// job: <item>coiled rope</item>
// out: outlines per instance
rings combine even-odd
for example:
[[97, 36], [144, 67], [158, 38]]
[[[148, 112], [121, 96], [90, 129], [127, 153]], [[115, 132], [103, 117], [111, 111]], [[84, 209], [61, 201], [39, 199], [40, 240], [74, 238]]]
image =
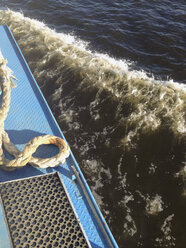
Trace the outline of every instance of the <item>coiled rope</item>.
[[[15, 79], [10, 68], [7, 65], [7, 60], [3, 58], [1, 51], [0, 54], [0, 93], [2, 90], [2, 102], [0, 110], [0, 168], [7, 170], [13, 170], [24, 166], [28, 163], [34, 166], [41, 168], [54, 167], [65, 162], [66, 158], [70, 155], [69, 147], [64, 140], [58, 137], [50, 135], [45, 135], [36, 137], [31, 140], [26, 144], [24, 149], [22, 152], [11, 142], [7, 133], [4, 129], [4, 123], [6, 119], [10, 107], [11, 93], [11, 88], [15, 87], [12, 79]], [[37, 149], [41, 144], [53, 144], [59, 148], [58, 154], [50, 158], [43, 159], [34, 157], [32, 155]], [[4, 155], [3, 148], [10, 154], [16, 158], [12, 160], [8, 160]]]

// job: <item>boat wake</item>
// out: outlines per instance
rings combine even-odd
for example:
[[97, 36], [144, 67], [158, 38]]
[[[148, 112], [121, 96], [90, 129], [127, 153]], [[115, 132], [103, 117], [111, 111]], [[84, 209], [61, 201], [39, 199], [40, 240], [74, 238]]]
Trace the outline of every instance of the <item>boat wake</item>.
[[[125, 134], [120, 139], [120, 143], [129, 146], [134, 146], [138, 138], [139, 134], [144, 133], [152, 132], [161, 127], [165, 127], [171, 130], [175, 136], [186, 135], [185, 115], [186, 105], [186, 86], [169, 80], [165, 81], [155, 80], [152, 76], [150, 77], [143, 71], [130, 70], [130, 63], [123, 60], [116, 60], [106, 55], [90, 51], [85, 42], [79, 40], [74, 36], [56, 32], [48, 27], [43, 23], [26, 17], [21, 13], [3, 9], [0, 13], [0, 20], [1, 24], [8, 24], [25, 55], [28, 59], [29, 63], [41, 87], [44, 85], [48, 78], [53, 78], [58, 84], [62, 84], [58, 88], [59, 92], [55, 92], [55, 97], [60, 96], [60, 90], [62, 91], [63, 85], [65, 80], [62, 74], [66, 71], [72, 71], [68, 83], [70, 84], [71, 79], [78, 80], [79, 86], [83, 89], [95, 88], [99, 90], [90, 104], [90, 111], [94, 118], [100, 119], [100, 115], [91, 110], [100, 102], [100, 92], [103, 90], [107, 91], [118, 105], [114, 116], [125, 129]], [[129, 109], [123, 110], [124, 104]]]

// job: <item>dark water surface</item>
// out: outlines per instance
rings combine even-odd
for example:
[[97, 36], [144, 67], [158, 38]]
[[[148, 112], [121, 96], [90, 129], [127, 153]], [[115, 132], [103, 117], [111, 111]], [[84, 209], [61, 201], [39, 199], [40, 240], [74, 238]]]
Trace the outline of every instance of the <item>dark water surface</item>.
[[123, 1], [73, 0], [69, 1], [55, 0], [40, 1], [36, 0], [1, 0], [0, 24], [8, 24], [22, 50], [25, 57], [60, 126], [64, 133], [101, 209], [120, 247], [185, 247], [186, 241], [186, 217], [185, 213], [186, 205], [186, 190], [185, 186], [186, 168], [186, 72], [185, 68], [186, 42], [186, 2], [181, 0], [176, 1], [132, 0]]

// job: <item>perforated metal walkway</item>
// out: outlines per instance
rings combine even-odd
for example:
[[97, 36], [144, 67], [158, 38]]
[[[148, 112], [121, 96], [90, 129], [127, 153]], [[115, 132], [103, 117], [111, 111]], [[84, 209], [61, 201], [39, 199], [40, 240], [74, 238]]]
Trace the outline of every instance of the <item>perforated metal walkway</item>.
[[45, 248], [61, 247], [68, 248], [77, 247], [88, 248], [90, 245], [84, 232], [67, 193], [64, 185], [58, 173], [54, 173], [46, 175], [23, 179], [0, 184], [0, 196], [4, 210], [13, 248], [26, 248], [30, 247]]

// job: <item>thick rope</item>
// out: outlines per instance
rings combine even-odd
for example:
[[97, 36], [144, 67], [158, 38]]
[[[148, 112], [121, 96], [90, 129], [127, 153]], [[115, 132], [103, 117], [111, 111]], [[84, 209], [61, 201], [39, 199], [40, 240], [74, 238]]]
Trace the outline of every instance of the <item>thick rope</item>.
[[[69, 147], [64, 140], [58, 137], [50, 135], [47, 135], [36, 137], [31, 140], [26, 144], [24, 149], [22, 152], [11, 142], [7, 133], [4, 129], [4, 123], [6, 119], [10, 106], [11, 90], [14, 86], [12, 71], [7, 66], [7, 60], [5, 60], [0, 51], [0, 93], [2, 90], [2, 102], [0, 110], [0, 168], [7, 170], [13, 170], [24, 166], [28, 163], [34, 166], [41, 168], [54, 167], [65, 162], [66, 159], [69, 155]], [[58, 154], [50, 158], [42, 159], [33, 157], [32, 155], [37, 149], [41, 144], [53, 144], [59, 148]], [[12, 160], [8, 160], [4, 155], [3, 148], [10, 154], [16, 158]]]

